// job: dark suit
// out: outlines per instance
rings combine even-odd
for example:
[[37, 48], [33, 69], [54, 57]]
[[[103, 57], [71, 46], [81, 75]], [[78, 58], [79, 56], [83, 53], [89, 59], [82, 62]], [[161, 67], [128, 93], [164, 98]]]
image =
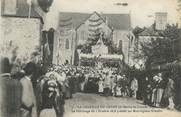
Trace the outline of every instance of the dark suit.
[[9, 73], [4, 73], [6, 74], [1, 74], [0, 77], [0, 117], [20, 117], [21, 98], [22, 88], [20, 82], [18, 80], [12, 79]]

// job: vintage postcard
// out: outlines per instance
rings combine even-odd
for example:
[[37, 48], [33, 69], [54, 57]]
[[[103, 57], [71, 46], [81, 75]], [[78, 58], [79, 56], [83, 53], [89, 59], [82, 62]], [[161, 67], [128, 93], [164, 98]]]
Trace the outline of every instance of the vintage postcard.
[[98, 117], [159, 117], [181, 117], [181, 0], [1, 0], [0, 35], [0, 117]]

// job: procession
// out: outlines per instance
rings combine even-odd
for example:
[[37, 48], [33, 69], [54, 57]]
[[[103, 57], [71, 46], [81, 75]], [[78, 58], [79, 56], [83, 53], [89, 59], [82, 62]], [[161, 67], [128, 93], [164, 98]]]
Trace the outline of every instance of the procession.
[[[136, 19], [133, 13], [136, 12], [133, 8], [129, 8], [130, 2], [119, 2], [109, 1], [118, 12], [113, 12], [107, 7], [111, 13], [97, 11], [85, 12], [81, 11], [77, 12], [61, 11], [58, 5], [60, 5], [59, 1], [55, 0], [2, 0], [1, 27], [2, 40], [0, 44], [0, 117], [63, 117], [74, 116], [74, 106], [80, 107], [87, 106], [95, 106], [110, 105], [107, 107], [121, 106], [127, 109], [131, 109], [135, 106], [150, 110], [155, 111], [160, 109], [167, 112], [180, 112], [181, 110], [181, 56], [181, 21], [175, 21], [170, 12], [156, 10], [149, 16], [145, 16], [146, 18], [141, 18], [135, 23]], [[120, 6], [133, 12], [119, 12]], [[136, 23], [143, 20], [146, 24]], [[170, 22], [170, 16], [174, 22]], [[146, 20], [147, 17], [151, 23]], [[181, 2], [178, 0], [178, 5]], [[178, 10], [179, 14], [181, 10]]]
[[[11, 78], [20, 81], [20, 84], [17, 84], [13, 87], [17, 90], [14, 90], [14, 96], [18, 95], [22, 93], [22, 100], [16, 100], [15, 99], [16, 103], [22, 101], [24, 112], [24, 116], [32, 116], [39, 115], [39, 117], [52, 116], [59, 117], [63, 116], [65, 100], [70, 100], [75, 97], [73, 95], [79, 92], [84, 93], [93, 93], [98, 95], [107, 97], [109, 96], [113, 96], [121, 99], [123, 97], [128, 97], [137, 99], [141, 99], [145, 105], [148, 105], [153, 107], [166, 108], [173, 110], [175, 106], [173, 99], [175, 95], [174, 81], [170, 78], [163, 78], [162, 73], [155, 74], [151, 79], [146, 76], [144, 79], [139, 79], [135, 77], [131, 78], [120, 72], [116, 69], [110, 68], [99, 69], [95, 69], [91, 67], [79, 67], [67, 65], [58, 66], [54, 65], [50, 66], [45, 74], [41, 74], [41, 70], [37, 73], [37, 67], [35, 63], [31, 62], [26, 65], [24, 69], [22, 69], [14, 74], [8, 74], [8, 62], [6, 57], [3, 63], [5, 63], [4, 72], [5, 74], [1, 78]], [[27, 110], [28, 108], [32, 108], [31, 111]], [[6, 89], [10, 92], [13, 92], [9, 89]], [[18, 81], [10, 81], [13, 83]], [[25, 86], [30, 84], [30, 87]], [[30, 79], [33, 83], [31, 85]], [[37, 109], [36, 112], [33, 108]], [[23, 92], [20, 92], [23, 88]], [[16, 106], [20, 106], [18, 103]], [[16, 89], [21, 89], [19, 91]], [[31, 113], [33, 115], [28, 115]], [[22, 84], [22, 87], [19, 85]], [[27, 92], [29, 92], [27, 96]], [[143, 82], [144, 84], [140, 83]]]

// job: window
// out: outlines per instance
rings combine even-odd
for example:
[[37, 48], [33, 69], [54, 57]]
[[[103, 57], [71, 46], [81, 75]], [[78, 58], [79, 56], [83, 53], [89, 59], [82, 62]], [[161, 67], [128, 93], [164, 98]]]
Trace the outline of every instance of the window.
[[122, 49], [122, 40], [119, 40], [119, 49], [123, 50]]
[[81, 31], [81, 37], [82, 39], [80, 40], [84, 40], [85, 36], [83, 35], [85, 35], [84, 31]]
[[70, 40], [66, 39], [65, 48], [68, 49], [69, 49], [69, 41]]

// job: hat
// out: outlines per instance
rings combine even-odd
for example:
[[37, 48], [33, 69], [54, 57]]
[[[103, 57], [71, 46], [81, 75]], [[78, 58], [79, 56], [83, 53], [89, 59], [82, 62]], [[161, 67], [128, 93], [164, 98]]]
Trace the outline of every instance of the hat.
[[48, 87], [48, 90], [51, 91], [55, 91], [55, 88], [53, 87]]
[[55, 80], [49, 80], [48, 83], [48, 87], [53, 87], [53, 88], [57, 87], [57, 84]]

